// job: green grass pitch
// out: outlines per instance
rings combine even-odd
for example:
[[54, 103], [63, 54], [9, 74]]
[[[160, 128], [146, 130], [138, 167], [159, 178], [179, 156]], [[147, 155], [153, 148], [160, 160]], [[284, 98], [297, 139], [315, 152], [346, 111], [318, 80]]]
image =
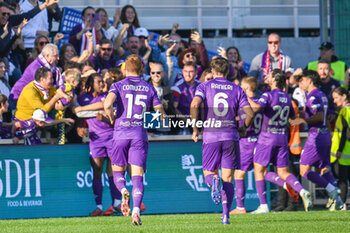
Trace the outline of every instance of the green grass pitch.
[[277, 232], [281, 233], [290, 232], [296, 232], [300, 233], [309, 232], [350, 232], [350, 212], [346, 211], [331, 212], [325, 211], [299, 212], [291, 212], [260, 214], [259, 215], [247, 214], [235, 216], [231, 216], [231, 225], [221, 225], [220, 214], [187, 214], [165, 215], [145, 215], [141, 216], [143, 225], [134, 228], [131, 224], [131, 217], [116, 216], [102, 217], [55, 218], [39, 219], [0, 220], [0, 232], [58, 232], [62, 233], [77, 232], [170, 232], [261, 232]]

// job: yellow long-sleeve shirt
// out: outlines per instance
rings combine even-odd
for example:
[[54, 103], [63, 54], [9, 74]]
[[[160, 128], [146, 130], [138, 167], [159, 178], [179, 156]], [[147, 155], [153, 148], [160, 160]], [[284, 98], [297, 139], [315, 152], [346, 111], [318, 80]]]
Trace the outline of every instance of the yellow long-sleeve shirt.
[[55, 94], [56, 92], [56, 88], [52, 86], [49, 91], [49, 98], [46, 100], [44, 100], [44, 94], [39, 90], [35, 86], [33, 81], [27, 85], [25, 86], [20, 95], [17, 104], [16, 112], [15, 113], [15, 117], [22, 121], [31, 119], [32, 117], [33, 112], [37, 109], [41, 109], [47, 112], [51, 111], [52, 108], [47, 104]]

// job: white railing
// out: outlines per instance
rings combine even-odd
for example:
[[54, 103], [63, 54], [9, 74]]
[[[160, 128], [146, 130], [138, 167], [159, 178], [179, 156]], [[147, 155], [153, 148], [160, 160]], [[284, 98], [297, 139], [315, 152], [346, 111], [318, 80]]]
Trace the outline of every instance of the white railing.
[[[227, 0], [227, 4], [215, 5], [209, 5], [203, 4], [202, 0], [197, 0], [197, 4], [187, 5], [174, 4], [168, 5], [161, 5], [151, 4], [147, 5], [143, 4], [136, 4], [132, 5], [138, 10], [149, 9], [155, 9], [155, 13], [157, 9], [196, 9], [196, 15], [191, 15], [191, 17], [195, 17], [198, 31], [202, 34], [203, 26], [203, 19], [211, 16], [203, 16], [203, 10], [212, 9], [222, 9], [226, 10], [226, 15], [221, 15], [218, 17], [225, 17], [227, 24], [227, 37], [231, 38], [234, 19], [237, 20], [238, 17], [243, 17], [243, 15], [237, 15], [233, 16], [233, 12], [245, 12], [245, 14], [250, 14], [250, 9], [276, 9], [276, 13], [280, 9], [292, 9], [292, 23], [294, 31], [294, 37], [299, 37], [299, 30], [300, 24], [305, 24], [304, 19], [301, 23], [300, 20], [299, 9], [303, 9], [307, 8], [316, 10], [319, 8], [319, 4], [299, 4], [299, 0], [293, 0], [293, 4], [284, 4], [274, 5], [270, 4], [258, 5], [241, 5], [233, 4], [233, 0]], [[115, 9], [119, 7], [123, 7], [123, 5], [112, 5], [104, 4], [106, 0], [99, 0], [97, 4], [92, 4], [90, 5], [97, 8], [102, 7], [111, 12]], [[72, 5], [72, 2], [67, 0], [61, 0], [60, 6], [63, 7], [65, 6], [78, 9], [82, 9], [88, 5]], [[267, 22], [263, 20], [267, 18], [265, 14], [261, 19], [262, 24]], [[131, 0], [127, 0], [126, 3], [131, 4], [135, 2]], [[141, 15], [140, 14], [139, 18], [148, 18]], [[156, 21], [158, 17], [151, 17]], [[269, 29], [269, 24], [264, 27]], [[274, 16], [278, 14], [272, 14], [269, 16]], [[90, 1], [85, 1], [85, 3], [90, 3]], [[318, 16], [318, 13], [312, 16]], [[247, 9], [246, 11], [242, 11], [243, 9]], [[255, 18], [252, 20], [260, 20]], [[181, 17], [188, 17], [186, 16], [178, 16]]]

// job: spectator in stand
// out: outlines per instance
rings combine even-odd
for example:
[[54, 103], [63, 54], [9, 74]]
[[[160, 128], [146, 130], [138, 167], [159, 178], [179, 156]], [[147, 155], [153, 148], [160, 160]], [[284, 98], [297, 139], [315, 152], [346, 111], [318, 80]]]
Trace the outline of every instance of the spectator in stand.
[[129, 5], [126, 5], [122, 8], [121, 13], [120, 19], [123, 25], [124, 24], [128, 24], [129, 26], [129, 28], [127, 30], [127, 37], [134, 35], [134, 33], [135, 29], [140, 27], [140, 25], [137, 14], [136, 10], [133, 6]]
[[320, 57], [315, 61], [308, 63], [307, 69], [309, 70], [318, 71], [318, 64], [320, 60], [326, 61], [326, 62], [330, 63], [330, 70], [332, 70], [332, 77], [340, 82], [340, 84], [345, 86], [345, 88], [348, 84], [349, 83], [344, 83], [344, 79], [346, 70], [346, 63], [342, 61], [339, 60], [337, 56], [334, 55], [334, 45], [330, 42], [323, 42], [319, 48], [320, 50]]
[[[178, 65], [178, 57], [181, 52], [180, 45], [181, 38], [178, 34], [174, 33], [173, 33], [169, 35], [168, 34], [159, 37], [157, 45], [154, 49], [152, 55], [152, 60], [161, 62], [163, 64], [163, 68], [166, 74], [168, 74], [168, 79], [163, 79], [166, 81], [165, 84], [170, 87], [174, 85], [176, 76], [177, 76], [180, 71], [181, 73], [181, 69]], [[168, 48], [172, 48], [169, 54], [164, 48], [164, 44]], [[169, 69], [168, 64], [170, 64], [170, 63], [174, 65], [170, 68], [172, 68], [172, 72], [169, 72]], [[172, 61], [169, 63], [168, 58]]]
[[[113, 18], [114, 19], [113, 24], [114, 25], [109, 25], [109, 20], [107, 12], [104, 8], [98, 8], [96, 11], [96, 13], [100, 14], [100, 20], [102, 28], [102, 30], [106, 38], [107, 39], [113, 42], [114, 42], [122, 28], [122, 24], [118, 24], [120, 16], [120, 9], [118, 8]], [[118, 27], [118, 28], [115, 27], [119, 26]]]
[[319, 88], [327, 97], [328, 99], [328, 112], [327, 114], [332, 116], [333, 114], [333, 118], [331, 118], [332, 122], [335, 120], [336, 115], [335, 111], [335, 107], [332, 95], [333, 90], [340, 86], [340, 85], [339, 81], [332, 78], [331, 73], [331, 68], [330, 64], [326, 61], [322, 59], [318, 61], [317, 68], [317, 72], [320, 77], [320, 81], [321, 81]]
[[25, 61], [26, 56], [23, 38], [22, 35], [22, 30], [26, 25], [28, 21], [25, 18], [20, 25], [12, 28], [13, 32], [15, 33], [11, 40], [10, 44], [13, 44], [8, 48], [11, 49], [10, 58], [10, 63], [12, 63], [15, 68], [12, 72], [19, 72], [16, 74], [12, 74], [12, 80], [10, 77], [10, 85], [13, 86], [16, 81], [20, 78], [25, 67], [25, 65], [26, 59]]
[[93, 53], [93, 38], [92, 33], [88, 32], [86, 34], [88, 41], [88, 46], [86, 50], [84, 50], [80, 56], [77, 56], [77, 54], [75, 50], [73, 45], [69, 43], [64, 45], [60, 48], [58, 66], [65, 71], [67, 63], [71, 62], [70, 61], [78, 63], [82, 63], [88, 61], [88, 60], [91, 56]]
[[341, 210], [347, 210], [346, 203], [348, 191], [348, 183], [350, 179], [350, 142], [348, 133], [349, 129], [350, 121], [350, 114], [349, 93], [342, 87], [337, 87], [333, 92], [333, 96], [334, 102], [340, 109], [332, 139], [331, 153], [331, 157], [332, 168], [334, 176], [338, 179], [338, 187], [342, 190], [340, 195], [342, 200], [345, 203]]
[[6, 80], [6, 75], [5, 75], [7, 70], [6, 69], [6, 65], [4, 59], [0, 59], [0, 94], [4, 95], [8, 98], [10, 94], [11, 88], [9, 84], [7, 78]]
[[[180, 118], [184, 119], [189, 118], [190, 112], [190, 107], [193, 97], [194, 99], [196, 88], [201, 83], [197, 80], [195, 78], [197, 71], [197, 65], [193, 62], [189, 62], [184, 65], [182, 72], [183, 74], [183, 79], [178, 81], [171, 89], [173, 92], [174, 106], [175, 112]], [[179, 134], [190, 134], [189, 129], [181, 129]]]
[[49, 69], [54, 79], [54, 84], [60, 85], [62, 81], [61, 76], [60, 70], [56, 67], [56, 63], [58, 59], [58, 50], [56, 45], [52, 44], [47, 44], [43, 49], [41, 54], [27, 67], [22, 76], [15, 84], [12, 89], [10, 94], [9, 101], [11, 109], [15, 109], [17, 101], [24, 87], [28, 84], [35, 79], [35, 74], [38, 68], [45, 67]]
[[116, 64], [119, 59], [119, 57], [115, 56], [114, 53], [112, 41], [111, 41], [107, 39], [102, 39], [100, 43], [100, 46], [99, 53], [95, 55], [92, 55], [89, 60], [94, 64], [95, 70], [101, 69], [100, 70], [113, 68], [116, 67]]
[[50, 69], [46, 67], [41, 67], [36, 70], [35, 75], [35, 80], [31, 82], [23, 88], [19, 97], [15, 114], [15, 116], [18, 120], [25, 121], [31, 119], [33, 112], [37, 109], [41, 109], [46, 112], [50, 112], [55, 105], [58, 100], [65, 97], [68, 101], [72, 98], [65, 94], [61, 89], [57, 89], [52, 85], [53, 81], [53, 77], [52, 73]]
[[136, 28], [134, 35], [138, 37], [139, 39], [140, 47], [139, 49], [139, 53], [142, 57], [143, 56], [147, 53], [148, 49], [147, 44], [147, 40], [149, 36], [149, 32], [148, 31], [146, 28], [140, 27], [141, 28]]
[[[30, 11], [19, 15], [10, 15], [9, 5], [4, 2], [0, 2], [0, 35], [3, 35], [4, 29], [5, 28], [10, 32], [12, 28], [13, 27], [19, 25], [23, 22], [23, 19], [27, 19], [28, 21], [41, 11], [50, 6], [58, 2], [58, 0], [46, 0], [45, 2], [36, 7]], [[9, 52], [7, 48], [8, 48], [11, 38], [11, 33], [8, 33], [5, 37], [0, 40], [0, 57], [7, 57]]]
[[[202, 73], [202, 71], [209, 67], [209, 63], [207, 51], [201, 37], [197, 31], [196, 31], [191, 34], [191, 37], [192, 45], [196, 45], [195, 48], [189, 48], [182, 51], [178, 57], [177, 63], [180, 68], [184, 68], [183, 67], [186, 62], [193, 62], [197, 64], [201, 64], [197, 66], [197, 71], [196, 78], [198, 81]], [[183, 76], [181, 72], [179, 72], [176, 77], [175, 79], [175, 83], [183, 78]]]
[[265, 91], [267, 90], [267, 84], [263, 85], [265, 76], [267, 75], [275, 69], [280, 69], [285, 72], [287, 68], [292, 67], [292, 63], [291, 58], [283, 53], [280, 49], [281, 44], [281, 40], [280, 36], [276, 33], [271, 33], [268, 37], [268, 45], [267, 43], [268, 48], [265, 52], [261, 53], [254, 57], [251, 63], [251, 66], [249, 71], [248, 76], [253, 76], [257, 78], [260, 84], [260, 90]]
[[235, 74], [238, 79], [241, 80], [242, 78], [247, 76], [246, 72], [243, 70], [244, 62], [237, 47], [233, 46], [232, 46], [228, 48], [227, 47], [226, 52], [227, 58], [229, 62], [233, 67], [235, 70]]
[[25, 68], [33, 62], [38, 56], [42, 51], [42, 50], [46, 45], [50, 43], [48, 36], [44, 35], [38, 35], [35, 40], [34, 43], [34, 47], [31, 51], [27, 50], [26, 55], [27, 53], [27, 59], [26, 64], [24, 68]]
[[103, 77], [104, 84], [105, 84], [103, 92], [108, 92], [109, 89], [112, 84], [121, 80], [124, 78], [123, 74], [120, 70], [119, 68], [112, 68], [108, 70]]
[[102, 31], [102, 27], [100, 22], [97, 17], [96, 19], [94, 7], [89, 6], [85, 8], [84, 8], [82, 12], [82, 17], [83, 23], [75, 26], [70, 33], [69, 38], [69, 43], [71, 43], [74, 47], [78, 55], [81, 55], [84, 50], [88, 47], [88, 38], [86, 34], [87, 32], [91, 32], [93, 36], [93, 41], [94, 49], [98, 43], [99, 45], [99, 41], [103, 39], [104, 35]]
[[[22, 33], [24, 41], [24, 45], [26, 49], [30, 51], [34, 48], [34, 42], [37, 36], [39, 35], [43, 35], [47, 37], [49, 37], [49, 28], [48, 15], [48, 11], [47, 9], [43, 9], [43, 10], [32, 18], [28, 23], [28, 27], [24, 28]], [[20, 6], [21, 12], [22, 13], [28, 12], [38, 6], [38, 0], [24, 0], [20, 2]]]
[[136, 35], [130, 36], [128, 36], [127, 41], [125, 46], [125, 50], [121, 45], [122, 43], [122, 39], [125, 33], [128, 29], [130, 25], [125, 23], [122, 30], [115, 41], [114, 47], [116, 54], [124, 60], [130, 55], [133, 54], [140, 56], [143, 60], [143, 62], [147, 63], [152, 51], [151, 47], [149, 45], [147, 40], [145, 40], [145, 45], [147, 49], [146, 53], [141, 57], [140, 50], [140, 42], [139, 37], [135, 36]]
[[169, 87], [165, 86], [162, 82], [163, 77], [165, 76], [165, 72], [164, 72], [162, 63], [158, 62], [153, 62], [149, 64], [150, 68], [150, 72], [151, 78], [148, 82], [156, 89], [157, 93], [158, 96], [161, 101], [163, 108], [167, 115], [172, 115], [175, 113], [172, 93]]

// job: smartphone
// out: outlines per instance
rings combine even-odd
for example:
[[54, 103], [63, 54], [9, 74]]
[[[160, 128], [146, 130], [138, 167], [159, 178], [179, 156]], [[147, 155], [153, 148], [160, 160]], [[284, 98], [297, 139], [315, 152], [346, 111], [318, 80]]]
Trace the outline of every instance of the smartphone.
[[192, 28], [191, 30], [191, 34], [195, 33], [193, 32], [198, 32], [198, 29], [196, 28]]
[[92, 26], [94, 26], [96, 21], [100, 21], [100, 14], [99, 13], [95, 13], [94, 16], [91, 21], [92, 22]]

